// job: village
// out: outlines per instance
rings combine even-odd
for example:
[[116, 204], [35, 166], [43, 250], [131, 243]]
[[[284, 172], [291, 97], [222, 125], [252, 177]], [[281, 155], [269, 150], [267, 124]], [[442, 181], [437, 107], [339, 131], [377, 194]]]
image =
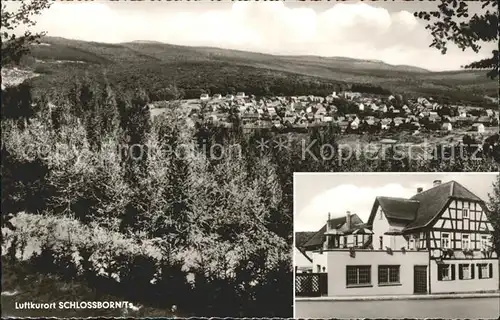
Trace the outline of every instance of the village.
[[268, 98], [260, 98], [240, 92], [235, 95], [229, 94], [225, 96], [218, 94], [202, 94], [198, 100], [188, 100], [182, 101], [190, 106], [189, 116], [192, 121], [208, 125], [228, 127], [239, 125], [245, 130], [267, 128], [283, 131], [293, 131], [300, 132], [312, 127], [334, 127], [338, 133], [355, 134], [407, 131], [415, 135], [420, 133], [433, 132], [457, 132], [475, 134], [487, 134], [490, 129], [498, 126], [498, 110], [474, 107], [465, 105], [442, 105], [430, 98], [421, 97], [404, 100], [401, 95], [380, 96], [347, 91], [339, 93], [334, 92], [326, 97], [314, 96], [279, 96]]

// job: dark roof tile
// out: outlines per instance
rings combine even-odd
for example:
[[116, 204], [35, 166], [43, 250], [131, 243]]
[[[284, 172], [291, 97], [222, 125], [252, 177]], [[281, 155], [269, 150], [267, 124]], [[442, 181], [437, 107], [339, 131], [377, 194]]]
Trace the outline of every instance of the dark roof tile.
[[306, 232], [296, 232], [295, 235], [295, 246], [298, 248], [302, 248], [307, 241], [313, 237], [316, 233], [315, 231], [309, 232], [310, 231]]
[[444, 183], [424, 191], [413, 196], [410, 200], [416, 200], [420, 202], [420, 205], [418, 209], [416, 219], [407, 226], [406, 229], [417, 228], [426, 226], [429, 223], [444, 209], [450, 198], [464, 199], [481, 202], [483, 201], [456, 181], [449, 181], [451, 182]]
[[388, 220], [394, 219], [397, 220], [403, 220], [412, 221], [415, 219], [419, 205], [419, 201], [401, 198], [387, 197], [377, 197], [375, 201], [378, 201]]

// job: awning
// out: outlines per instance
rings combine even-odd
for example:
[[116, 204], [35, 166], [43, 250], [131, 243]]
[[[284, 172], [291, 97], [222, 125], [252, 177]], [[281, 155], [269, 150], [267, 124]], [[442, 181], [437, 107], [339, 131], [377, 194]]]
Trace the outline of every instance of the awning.
[[383, 234], [387, 235], [402, 235], [402, 230], [393, 228], [391, 228]]
[[341, 231], [334, 229], [332, 230], [330, 230], [324, 233], [326, 235], [341, 235], [345, 234]]
[[352, 234], [359, 235], [369, 235], [373, 234], [373, 231], [369, 229], [365, 228], [359, 228], [361, 229], [357, 229], [352, 232]]

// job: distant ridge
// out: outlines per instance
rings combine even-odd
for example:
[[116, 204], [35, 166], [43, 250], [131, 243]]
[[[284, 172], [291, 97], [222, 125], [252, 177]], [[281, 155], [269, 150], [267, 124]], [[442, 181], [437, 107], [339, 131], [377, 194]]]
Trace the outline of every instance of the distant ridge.
[[[487, 78], [485, 71], [459, 70], [455, 71], [435, 72], [409, 65], [392, 65], [376, 59], [358, 59], [346, 57], [326, 57], [307, 55], [277, 55], [211, 47], [199, 47], [175, 45], [155, 41], [141, 40], [119, 43], [107, 43], [66, 39], [59, 37], [45, 37], [40, 40], [48, 45], [31, 47], [31, 65], [48, 80], [47, 85], [56, 86], [67, 81], [64, 77], [70, 77], [72, 72], [93, 70], [100, 73], [105, 68], [119, 83], [132, 86], [140, 77], [142, 86], [163, 87], [176, 83], [185, 88], [221, 88], [228, 86], [247, 88], [276, 88], [284, 85], [295, 93], [297, 87], [322, 89], [334, 85], [351, 85], [376, 87], [393, 92], [401, 92], [415, 95], [451, 97], [458, 101], [474, 101], [480, 103], [487, 101], [484, 96], [495, 96], [498, 90], [496, 82]], [[71, 62], [80, 62], [78, 66]]]

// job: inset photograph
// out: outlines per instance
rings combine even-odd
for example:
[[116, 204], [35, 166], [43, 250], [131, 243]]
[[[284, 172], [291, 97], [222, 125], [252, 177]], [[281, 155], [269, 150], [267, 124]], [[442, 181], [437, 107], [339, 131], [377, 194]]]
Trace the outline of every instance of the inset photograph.
[[500, 208], [500, 179], [497, 173], [453, 173], [445, 174], [423, 173], [294, 173], [294, 220], [295, 242], [294, 252], [295, 318], [403, 318], [409, 316], [419, 318], [496, 318], [500, 312], [499, 252]]

